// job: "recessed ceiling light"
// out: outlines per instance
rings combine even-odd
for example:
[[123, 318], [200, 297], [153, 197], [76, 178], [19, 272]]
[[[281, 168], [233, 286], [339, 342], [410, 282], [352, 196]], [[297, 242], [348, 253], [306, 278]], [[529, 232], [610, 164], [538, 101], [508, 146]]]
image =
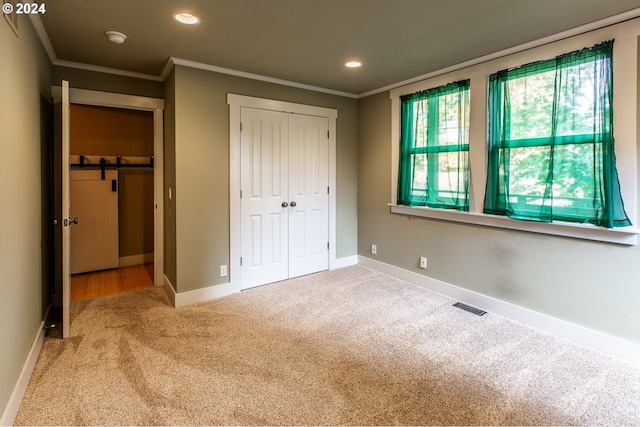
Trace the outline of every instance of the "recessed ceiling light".
[[360, 61], [352, 60], [354, 61], [350, 61], [346, 63], [345, 62], [345, 66], [349, 68], [357, 68], [363, 65], [362, 64]]
[[174, 19], [179, 22], [184, 24], [193, 25], [197, 24], [200, 22], [200, 18], [190, 13], [184, 12], [178, 12], [173, 15]]

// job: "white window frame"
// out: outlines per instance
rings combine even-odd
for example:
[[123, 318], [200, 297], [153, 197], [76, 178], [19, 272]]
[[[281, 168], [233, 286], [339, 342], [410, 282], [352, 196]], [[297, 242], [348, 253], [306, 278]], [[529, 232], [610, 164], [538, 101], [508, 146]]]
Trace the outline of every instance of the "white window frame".
[[[472, 65], [463, 64], [426, 76], [424, 80], [390, 90], [391, 108], [391, 200], [389, 204], [391, 213], [514, 230], [636, 246], [638, 237], [637, 194], [638, 177], [637, 173], [638, 109], [638, 41], [640, 29], [635, 21], [629, 21], [526, 50], [512, 50], [501, 55], [495, 54], [482, 60], [475, 60]], [[625, 209], [633, 226], [608, 229], [588, 224], [561, 222], [544, 223], [515, 220], [504, 216], [483, 214], [487, 161], [487, 96], [489, 76], [500, 70], [554, 57], [558, 55], [591, 46], [609, 39], [615, 39], [613, 56], [614, 120], [614, 135], [616, 143], [617, 167]], [[423, 207], [409, 207], [396, 204], [400, 135], [400, 96], [440, 86], [448, 82], [461, 80], [470, 78], [470, 125], [469, 154], [471, 175], [469, 212]]]

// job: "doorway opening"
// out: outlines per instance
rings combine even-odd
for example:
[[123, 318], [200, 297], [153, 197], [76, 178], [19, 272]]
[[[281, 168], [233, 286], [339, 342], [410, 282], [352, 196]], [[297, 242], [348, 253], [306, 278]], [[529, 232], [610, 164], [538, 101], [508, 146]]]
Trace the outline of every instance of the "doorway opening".
[[[153, 156], [151, 157], [153, 181], [151, 194], [153, 200], [152, 209], [153, 249], [150, 256], [153, 260], [153, 283], [157, 286], [164, 286], [164, 266], [163, 163], [163, 119], [164, 101], [160, 99], [113, 93], [71, 88], [68, 81], [62, 80], [62, 86], [52, 86], [53, 104], [53, 148], [52, 159], [53, 171], [52, 181], [54, 185], [52, 232], [54, 239], [53, 262], [55, 275], [54, 284], [52, 327], [57, 328], [64, 339], [70, 336], [71, 270], [70, 266], [71, 252], [71, 228], [88, 220], [71, 216], [70, 205], [71, 172], [87, 172], [71, 170], [70, 164], [75, 162], [86, 165], [96, 160], [82, 154], [72, 160], [70, 149], [70, 120], [71, 104], [148, 112], [153, 116]], [[119, 187], [117, 180], [110, 177], [108, 181], [106, 175], [110, 167], [98, 167], [101, 181], [112, 191]], [[117, 155], [110, 159], [104, 158], [97, 159], [98, 163], [112, 163], [117, 165], [128, 162]], [[122, 266], [118, 247], [117, 254], [118, 266]], [[101, 269], [110, 268], [101, 265]]]
[[99, 297], [153, 285], [154, 237], [154, 117], [153, 112], [110, 107], [77, 104], [71, 103], [70, 108], [70, 218], [80, 218], [71, 228], [70, 270], [71, 274], [71, 302], [79, 300]]

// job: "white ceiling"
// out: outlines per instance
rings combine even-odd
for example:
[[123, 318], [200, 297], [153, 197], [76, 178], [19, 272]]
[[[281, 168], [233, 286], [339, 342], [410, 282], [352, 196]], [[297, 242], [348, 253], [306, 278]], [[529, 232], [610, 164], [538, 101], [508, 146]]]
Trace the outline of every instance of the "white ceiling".
[[[457, 64], [615, 16], [631, 17], [640, 15], [640, 0], [54, 0], [46, 3], [47, 11], [40, 18], [59, 64], [80, 63], [143, 74], [158, 79], [170, 57], [353, 94], [362, 94]], [[201, 23], [195, 26], [178, 25], [171, 17], [176, 11], [189, 11], [201, 17]], [[104, 34], [108, 29], [123, 32], [129, 37], [123, 45], [111, 44]], [[354, 57], [365, 64], [359, 69], [347, 69], [343, 64]]]

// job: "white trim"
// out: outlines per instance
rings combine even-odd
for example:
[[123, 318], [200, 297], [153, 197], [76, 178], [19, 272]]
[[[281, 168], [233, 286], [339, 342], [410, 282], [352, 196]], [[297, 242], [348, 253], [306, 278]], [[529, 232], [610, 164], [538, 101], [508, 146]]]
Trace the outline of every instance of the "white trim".
[[591, 329], [510, 303], [503, 301], [407, 270], [366, 257], [358, 256], [360, 264], [375, 270], [431, 290], [465, 303], [527, 325], [545, 332], [561, 337], [603, 353], [619, 358], [640, 366], [640, 345]]
[[164, 274], [164, 188], [164, 101], [162, 100], [161, 108], [157, 108], [159, 104], [153, 109], [154, 119], [154, 221], [154, 282], [155, 286], [162, 286]]
[[[131, 95], [109, 92], [102, 92], [70, 87], [70, 97], [71, 103], [108, 107], [122, 108], [147, 111], [164, 110], [164, 100], [159, 98], [155, 98]], [[60, 96], [60, 86], [52, 86], [52, 95], [55, 99]]]
[[41, 42], [41, 43], [49, 58], [51, 63], [54, 64], [58, 59], [54, 49], [46, 31], [39, 15], [37, 14], [28, 14], [29, 18]]
[[44, 328], [44, 322], [41, 322], [36, 332], [36, 335], [14, 388], [0, 419], [0, 426], [9, 426], [13, 425], [33, 372], [34, 368], [42, 347], [45, 333]]
[[240, 125], [241, 108], [253, 108], [323, 117], [327, 118], [329, 122], [329, 258], [329, 269], [333, 269], [336, 264], [336, 245], [337, 239], [336, 220], [336, 121], [338, 114], [337, 109], [313, 106], [233, 94], [229, 93], [226, 100], [229, 105], [229, 154], [230, 176], [229, 180], [230, 194], [230, 267], [229, 272], [230, 281], [240, 287], [242, 282], [241, 277], [240, 259], [241, 255], [240, 202], [240, 174], [233, 171], [240, 171], [241, 162], [240, 143], [241, 138]]
[[56, 59], [53, 63], [53, 65], [95, 72], [121, 76], [153, 81], [160, 82], [162, 81], [160, 76], [151, 75], [149, 74], [141, 73], [101, 66]]
[[193, 61], [172, 57], [170, 59], [174, 65], [178, 65], [198, 69], [250, 79], [292, 87], [334, 95], [357, 99], [358, 95], [353, 93], [345, 92], [296, 82], [257, 74], [221, 67]]
[[358, 263], [358, 255], [354, 255], [352, 256], [351, 256], [335, 259], [333, 263], [330, 263], [329, 270], [333, 270], [347, 267], [357, 265]]
[[260, 109], [300, 114], [323, 117], [331, 119], [337, 119], [338, 115], [337, 109], [308, 105], [288, 102], [262, 98], [240, 95], [229, 93], [227, 96], [227, 103], [232, 107], [240, 107]]
[[640, 17], [640, 7], [626, 12], [587, 24], [549, 36], [483, 56], [438, 70], [395, 83], [373, 90], [358, 94], [358, 98], [366, 97], [404, 86], [424, 80], [459, 70], [513, 54], [521, 52], [578, 35], [635, 18]]
[[226, 283], [224, 284], [214, 285], [207, 287], [185, 292], [176, 293], [174, 306], [177, 308], [226, 296], [240, 292], [240, 288], [230, 283]]
[[208, 287], [185, 292], [177, 293], [173, 285], [165, 274], [164, 277], [164, 285], [165, 291], [174, 308], [177, 308], [189, 305], [207, 301], [240, 292], [240, 288], [232, 283], [226, 283], [217, 285], [213, 285]]
[[537, 233], [613, 243], [628, 245], [636, 245], [639, 229], [629, 227], [610, 229], [589, 225], [560, 222], [546, 223], [527, 221], [519, 221], [503, 216], [471, 212], [462, 212], [454, 210], [436, 209], [425, 207], [411, 207], [393, 204], [389, 204], [391, 213], [422, 217], [455, 222], [479, 225]]
[[154, 262], [154, 252], [148, 253], [132, 255], [129, 256], [119, 257], [119, 267], [125, 267], [139, 265]]
[[164, 68], [160, 75], [160, 77], [163, 81], [167, 78], [174, 66], [173, 58], [170, 57], [167, 61]]

